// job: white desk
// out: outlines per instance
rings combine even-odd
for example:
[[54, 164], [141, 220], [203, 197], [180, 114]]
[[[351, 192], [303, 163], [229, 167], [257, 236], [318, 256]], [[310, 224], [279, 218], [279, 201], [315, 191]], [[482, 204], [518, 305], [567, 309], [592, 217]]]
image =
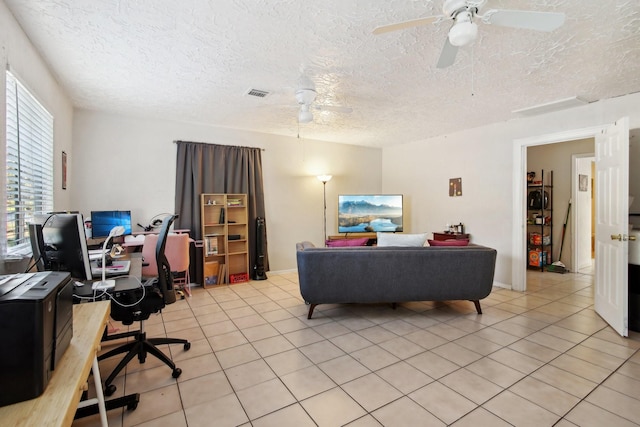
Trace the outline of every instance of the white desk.
[[95, 303], [79, 304], [73, 305], [73, 337], [69, 346], [56, 367], [50, 380], [43, 394], [36, 398], [0, 408], [0, 421], [2, 425], [31, 427], [36, 426], [71, 426], [77, 408], [80, 401], [82, 392], [86, 389], [86, 382], [91, 369], [96, 385], [96, 392], [98, 399], [102, 424], [107, 427], [107, 420], [97, 359], [97, 353], [100, 348], [100, 342], [110, 314], [110, 301], [100, 301]]

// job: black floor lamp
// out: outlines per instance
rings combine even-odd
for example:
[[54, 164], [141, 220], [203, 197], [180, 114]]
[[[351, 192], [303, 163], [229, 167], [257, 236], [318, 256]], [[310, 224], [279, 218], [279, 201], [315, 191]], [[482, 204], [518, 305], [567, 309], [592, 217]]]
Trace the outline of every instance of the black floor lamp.
[[323, 246], [326, 246], [327, 237], [326, 226], [326, 183], [331, 180], [332, 176], [333, 175], [318, 175], [317, 177], [323, 184], [323, 197], [324, 207], [323, 216], [324, 222], [323, 220], [324, 229], [323, 227], [324, 233], [324, 239]]

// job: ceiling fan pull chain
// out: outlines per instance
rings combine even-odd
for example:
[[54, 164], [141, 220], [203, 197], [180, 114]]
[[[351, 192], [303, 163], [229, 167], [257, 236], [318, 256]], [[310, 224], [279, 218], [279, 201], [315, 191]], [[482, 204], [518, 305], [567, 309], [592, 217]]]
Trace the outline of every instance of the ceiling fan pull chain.
[[473, 44], [471, 47], [471, 96], [473, 97], [475, 94], [474, 86], [475, 80], [474, 82], [475, 76], [474, 71], [475, 67], [474, 66], [475, 62], [474, 57], [475, 47]]

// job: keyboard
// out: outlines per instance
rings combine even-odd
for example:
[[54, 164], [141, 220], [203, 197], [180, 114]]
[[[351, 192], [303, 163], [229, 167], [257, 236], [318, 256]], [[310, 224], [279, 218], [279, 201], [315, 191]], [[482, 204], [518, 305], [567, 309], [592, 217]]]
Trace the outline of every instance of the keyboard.
[[102, 258], [102, 254], [100, 250], [100, 253], [89, 253], [89, 260], [92, 261], [96, 261], [101, 259]]
[[[107, 276], [116, 276], [125, 275], [129, 273], [131, 261], [127, 260], [114, 260], [112, 265], [106, 267], [105, 274]], [[101, 277], [103, 270], [101, 267], [98, 267], [96, 261], [91, 261], [91, 271], [93, 277]]]

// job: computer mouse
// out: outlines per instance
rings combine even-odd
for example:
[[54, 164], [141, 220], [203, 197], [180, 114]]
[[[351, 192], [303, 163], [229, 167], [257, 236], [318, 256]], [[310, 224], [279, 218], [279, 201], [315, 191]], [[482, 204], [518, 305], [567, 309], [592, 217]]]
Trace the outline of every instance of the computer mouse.
[[86, 284], [84, 283], [79, 281], [75, 281], [74, 284], [75, 286], [80, 287], [84, 286]]

